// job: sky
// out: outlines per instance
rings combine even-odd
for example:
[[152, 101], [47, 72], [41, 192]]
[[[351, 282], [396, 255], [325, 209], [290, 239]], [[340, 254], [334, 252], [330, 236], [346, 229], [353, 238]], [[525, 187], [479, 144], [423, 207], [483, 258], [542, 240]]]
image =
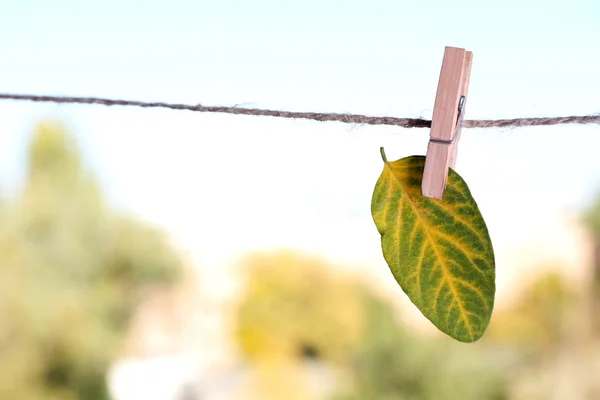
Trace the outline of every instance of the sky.
[[[600, 112], [600, 4], [597, 0], [549, 1], [316, 1], [105, 1], [101, 2], [0, 0], [0, 92], [101, 97], [303, 111], [363, 113], [376, 116], [431, 117], [444, 46], [461, 47], [474, 52], [466, 119], [486, 119], [590, 114]], [[381, 254], [379, 236], [370, 217], [371, 192], [383, 167], [378, 148], [384, 145], [389, 160], [426, 152], [428, 130], [365, 126], [166, 110], [0, 101], [0, 183], [6, 192], [16, 190], [23, 175], [25, 149], [35, 124], [43, 118], [60, 118], [72, 132], [112, 203], [160, 226], [203, 268], [218, 268], [246, 251], [283, 247], [304, 250], [339, 263], [364, 266], [392, 280]], [[600, 188], [600, 126], [570, 126], [509, 129], [464, 129], [460, 140], [456, 170], [465, 178], [486, 220], [496, 250], [498, 275], [503, 286], [519, 276], [512, 263], [516, 249], [533, 240], [543, 252], [558, 256], [570, 250], [574, 237], [565, 238], [563, 220], [587, 205]]]

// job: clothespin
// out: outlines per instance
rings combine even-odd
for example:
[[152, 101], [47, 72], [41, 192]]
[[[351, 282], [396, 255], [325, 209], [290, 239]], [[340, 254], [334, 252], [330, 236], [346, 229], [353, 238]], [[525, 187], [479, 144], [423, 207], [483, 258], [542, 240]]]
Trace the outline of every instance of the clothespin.
[[448, 175], [448, 168], [454, 168], [456, 160], [457, 144], [460, 137], [461, 125], [465, 110], [473, 53], [460, 48], [446, 47], [444, 54], [434, 107], [430, 133], [430, 139], [427, 151], [422, 184], [422, 194], [427, 197], [442, 199], [443, 193], [445, 189]]

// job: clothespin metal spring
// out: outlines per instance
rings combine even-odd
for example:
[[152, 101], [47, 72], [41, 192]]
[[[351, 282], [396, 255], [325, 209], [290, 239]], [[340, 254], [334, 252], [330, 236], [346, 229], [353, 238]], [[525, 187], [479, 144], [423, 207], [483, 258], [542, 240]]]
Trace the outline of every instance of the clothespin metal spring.
[[466, 100], [466, 96], [462, 95], [459, 101], [458, 110], [458, 114], [455, 132], [451, 140], [444, 140], [440, 139], [430, 138], [429, 143], [436, 143], [446, 145], [451, 145], [455, 143], [458, 138], [461, 127], [462, 121], [464, 116], [464, 112]]

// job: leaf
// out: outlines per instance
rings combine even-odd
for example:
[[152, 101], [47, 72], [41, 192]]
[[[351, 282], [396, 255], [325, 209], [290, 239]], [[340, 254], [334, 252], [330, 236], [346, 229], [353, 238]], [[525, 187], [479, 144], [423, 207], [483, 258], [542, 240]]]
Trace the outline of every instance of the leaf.
[[492, 244], [483, 218], [465, 182], [454, 170], [450, 169], [446, 188], [442, 200], [433, 199], [420, 195], [425, 160], [425, 156], [412, 156], [388, 163], [381, 147], [385, 167], [374, 189], [371, 208], [373, 218], [381, 237], [383, 255], [399, 285], [426, 318], [443, 332], [462, 342], [474, 342], [482, 336], [489, 323], [494, 303], [495, 285], [495, 264]]

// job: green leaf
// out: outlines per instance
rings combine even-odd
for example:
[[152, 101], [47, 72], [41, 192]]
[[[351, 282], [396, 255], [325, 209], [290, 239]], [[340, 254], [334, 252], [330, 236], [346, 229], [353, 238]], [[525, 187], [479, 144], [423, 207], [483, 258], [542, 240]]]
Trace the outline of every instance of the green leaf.
[[495, 285], [495, 264], [492, 244], [483, 218], [465, 182], [454, 170], [450, 169], [446, 188], [442, 200], [428, 198], [421, 195], [421, 185], [425, 161], [425, 156], [411, 156], [392, 162], [387, 162], [383, 149], [384, 169], [374, 189], [371, 208], [373, 218], [381, 237], [383, 255], [399, 285], [421, 312], [441, 331], [462, 342], [472, 342], [481, 338], [489, 323], [494, 303]]

